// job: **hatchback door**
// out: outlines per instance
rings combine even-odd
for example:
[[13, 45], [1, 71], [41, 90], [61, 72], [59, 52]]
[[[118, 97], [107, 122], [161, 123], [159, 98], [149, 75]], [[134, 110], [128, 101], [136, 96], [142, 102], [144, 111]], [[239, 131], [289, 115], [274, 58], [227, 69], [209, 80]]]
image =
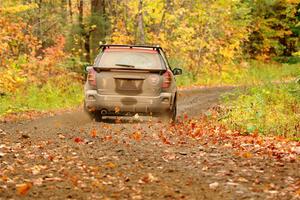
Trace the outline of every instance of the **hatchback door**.
[[157, 96], [161, 93], [162, 77], [160, 72], [152, 73], [154, 72], [145, 71], [125, 70], [113, 69], [108, 71], [102, 71], [98, 72], [96, 77], [97, 83], [97, 89], [99, 94], [108, 95], [115, 95], [115, 94], [135, 96]]
[[97, 72], [96, 79], [97, 89], [99, 94], [108, 95], [118, 95], [141, 96], [158, 96], [161, 92], [161, 87], [163, 82], [163, 78], [162, 74], [166, 71], [166, 67], [159, 53], [155, 50], [128, 48], [111, 48], [106, 50], [101, 54], [99, 59], [96, 59], [95, 68]]

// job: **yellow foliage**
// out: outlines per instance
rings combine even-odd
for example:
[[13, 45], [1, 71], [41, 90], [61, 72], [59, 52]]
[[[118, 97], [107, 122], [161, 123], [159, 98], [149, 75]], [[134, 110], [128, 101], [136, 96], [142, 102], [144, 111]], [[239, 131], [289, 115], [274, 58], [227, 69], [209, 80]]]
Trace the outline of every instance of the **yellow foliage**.
[[20, 5], [12, 6], [8, 7], [0, 8], [0, 14], [1, 12], [9, 14], [14, 14], [26, 11], [31, 10], [38, 8], [38, 4], [34, 3], [29, 3], [31, 4], [24, 5]]
[[15, 92], [25, 81], [26, 79], [19, 76], [19, 72], [13, 69], [6, 69], [0, 71], [1, 75], [0, 80], [0, 93], [6, 93], [7, 91], [11, 92]]
[[[161, 0], [152, 1], [150, 0], [144, 0], [143, 13], [145, 28], [145, 33], [148, 44], [160, 44], [169, 53], [168, 57], [179, 58], [193, 74], [197, 74], [206, 67], [212, 71], [219, 71], [221, 66], [231, 62], [237, 56], [241, 54], [241, 42], [247, 41], [249, 33], [248, 22], [242, 18], [238, 24], [234, 16], [238, 15], [242, 16], [248, 12], [245, 8], [245, 13], [240, 13], [239, 6], [239, 1], [224, 2], [223, 0], [219, 0], [209, 3], [198, 0], [192, 3], [188, 1], [184, 2], [178, 0], [172, 1], [171, 8], [166, 7], [165, 1]], [[136, 41], [136, 34], [137, 28], [134, 20], [125, 20], [128, 19], [135, 19], [138, 13], [138, 0], [130, 0], [126, 10], [126, 18], [118, 17], [118, 19], [112, 18], [113, 32], [111, 38], [112, 43], [131, 43]]]

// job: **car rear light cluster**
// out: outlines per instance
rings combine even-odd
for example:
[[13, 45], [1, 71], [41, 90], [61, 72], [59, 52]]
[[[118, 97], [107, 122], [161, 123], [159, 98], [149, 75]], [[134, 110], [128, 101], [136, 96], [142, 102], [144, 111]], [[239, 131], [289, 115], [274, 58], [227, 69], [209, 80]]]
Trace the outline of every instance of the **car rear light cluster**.
[[96, 76], [97, 72], [92, 68], [88, 71], [87, 79], [90, 85], [95, 86], [96, 86]]
[[172, 80], [172, 76], [171, 74], [172, 72], [168, 70], [163, 74], [163, 81], [162, 88], [163, 88], [165, 89], [170, 87]]

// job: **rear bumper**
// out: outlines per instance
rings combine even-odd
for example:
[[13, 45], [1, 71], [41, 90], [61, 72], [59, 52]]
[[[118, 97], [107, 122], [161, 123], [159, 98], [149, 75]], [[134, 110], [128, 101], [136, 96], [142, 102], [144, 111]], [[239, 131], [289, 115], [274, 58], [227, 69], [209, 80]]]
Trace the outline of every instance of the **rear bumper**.
[[162, 93], [158, 96], [152, 97], [154, 96], [133, 96], [111, 95], [102, 95], [98, 94], [96, 90], [86, 90], [85, 93], [85, 105], [88, 110], [103, 110], [103, 109], [107, 110], [109, 114], [115, 114], [116, 109], [121, 113], [127, 112], [132, 113], [161, 113], [170, 110], [172, 103], [172, 93]]

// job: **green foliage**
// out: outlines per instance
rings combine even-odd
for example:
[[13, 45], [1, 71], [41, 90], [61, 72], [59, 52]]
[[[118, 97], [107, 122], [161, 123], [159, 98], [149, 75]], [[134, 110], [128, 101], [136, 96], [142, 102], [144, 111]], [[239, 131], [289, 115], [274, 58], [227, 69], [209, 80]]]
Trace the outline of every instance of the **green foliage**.
[[252, 32], [250, 36], [249, 41], [246, 45], [245, 50], [249, 53], [251, 57], [258, 59], [263, 60], [269, 59], [275, 56], [291, 56], [293, 52], [299, 51], [299, 38], [300, 34], [299, 19], [299, 7], [300, 5], [298, 0], [262, 0], [258, 1], [254, 0], [247, 0], [251, 6], [252, 13], [251, 11], [252, 18], [251, 20]]
[[59, 63], [58, 66], [69, 71], [75, 72], [76, 74], [83, 75], [85, 74], [85, 67], [89, 65], [91, 65], [91, 63], [87, 63], [87, 62], [81, 60], [80, 57], [76, 56], [71, 56], [69, 57], [62, 61], [64, 62]]
[[177, 80], [180, 86], [199, 85], [207, 86], [226, 85], [254, 85], [263, 83], [283, 81], [289, 81], [294, 79], [300, 75], [300, 64], [289, 64], [269, 63], [265, 63], [258, 61], [252, 60], [249, 62], [243, 62], [239, 64], [232, 65], [230, 69], [217, 74], [213, 73], [210, 73], [210, 71], [205, 71], [200, 74], [196, 77], [186, 69], [183, 70], [183, 76], [178, 76]]
[[49, 79], [46, 84], [41, 87], [37, 85], [32, 85], [28, 87], [25, 91], [19, 90], [12, 94], [3, 96], [0, 97], [1, 104], [0, 107], [0, 116], [4, 114], [12, 113], [16, 113], [22, 111], [28, 111], [32, 110], [41, 111], [72, 107], [80, 105], [83, 99], [82, 83], [71, 80], [65, 76], [60, 76], [62, 77]]
[[257, 131], [263, 134], [270, 134], [291, 137], [300, 137], [300, 84], [296, 83], [282, 84], [283, 83], [275, 85], [268, 85], [255, 87], [248, 89], [244, 92], [238, 93], [238, 98], [233, 98], [229, 96], [223, 98], [223, 101], [226, 108], [220, 115], [221, 122], [230, 127], [236, 129], [242, 129], [247, 133], [251, 133]]

